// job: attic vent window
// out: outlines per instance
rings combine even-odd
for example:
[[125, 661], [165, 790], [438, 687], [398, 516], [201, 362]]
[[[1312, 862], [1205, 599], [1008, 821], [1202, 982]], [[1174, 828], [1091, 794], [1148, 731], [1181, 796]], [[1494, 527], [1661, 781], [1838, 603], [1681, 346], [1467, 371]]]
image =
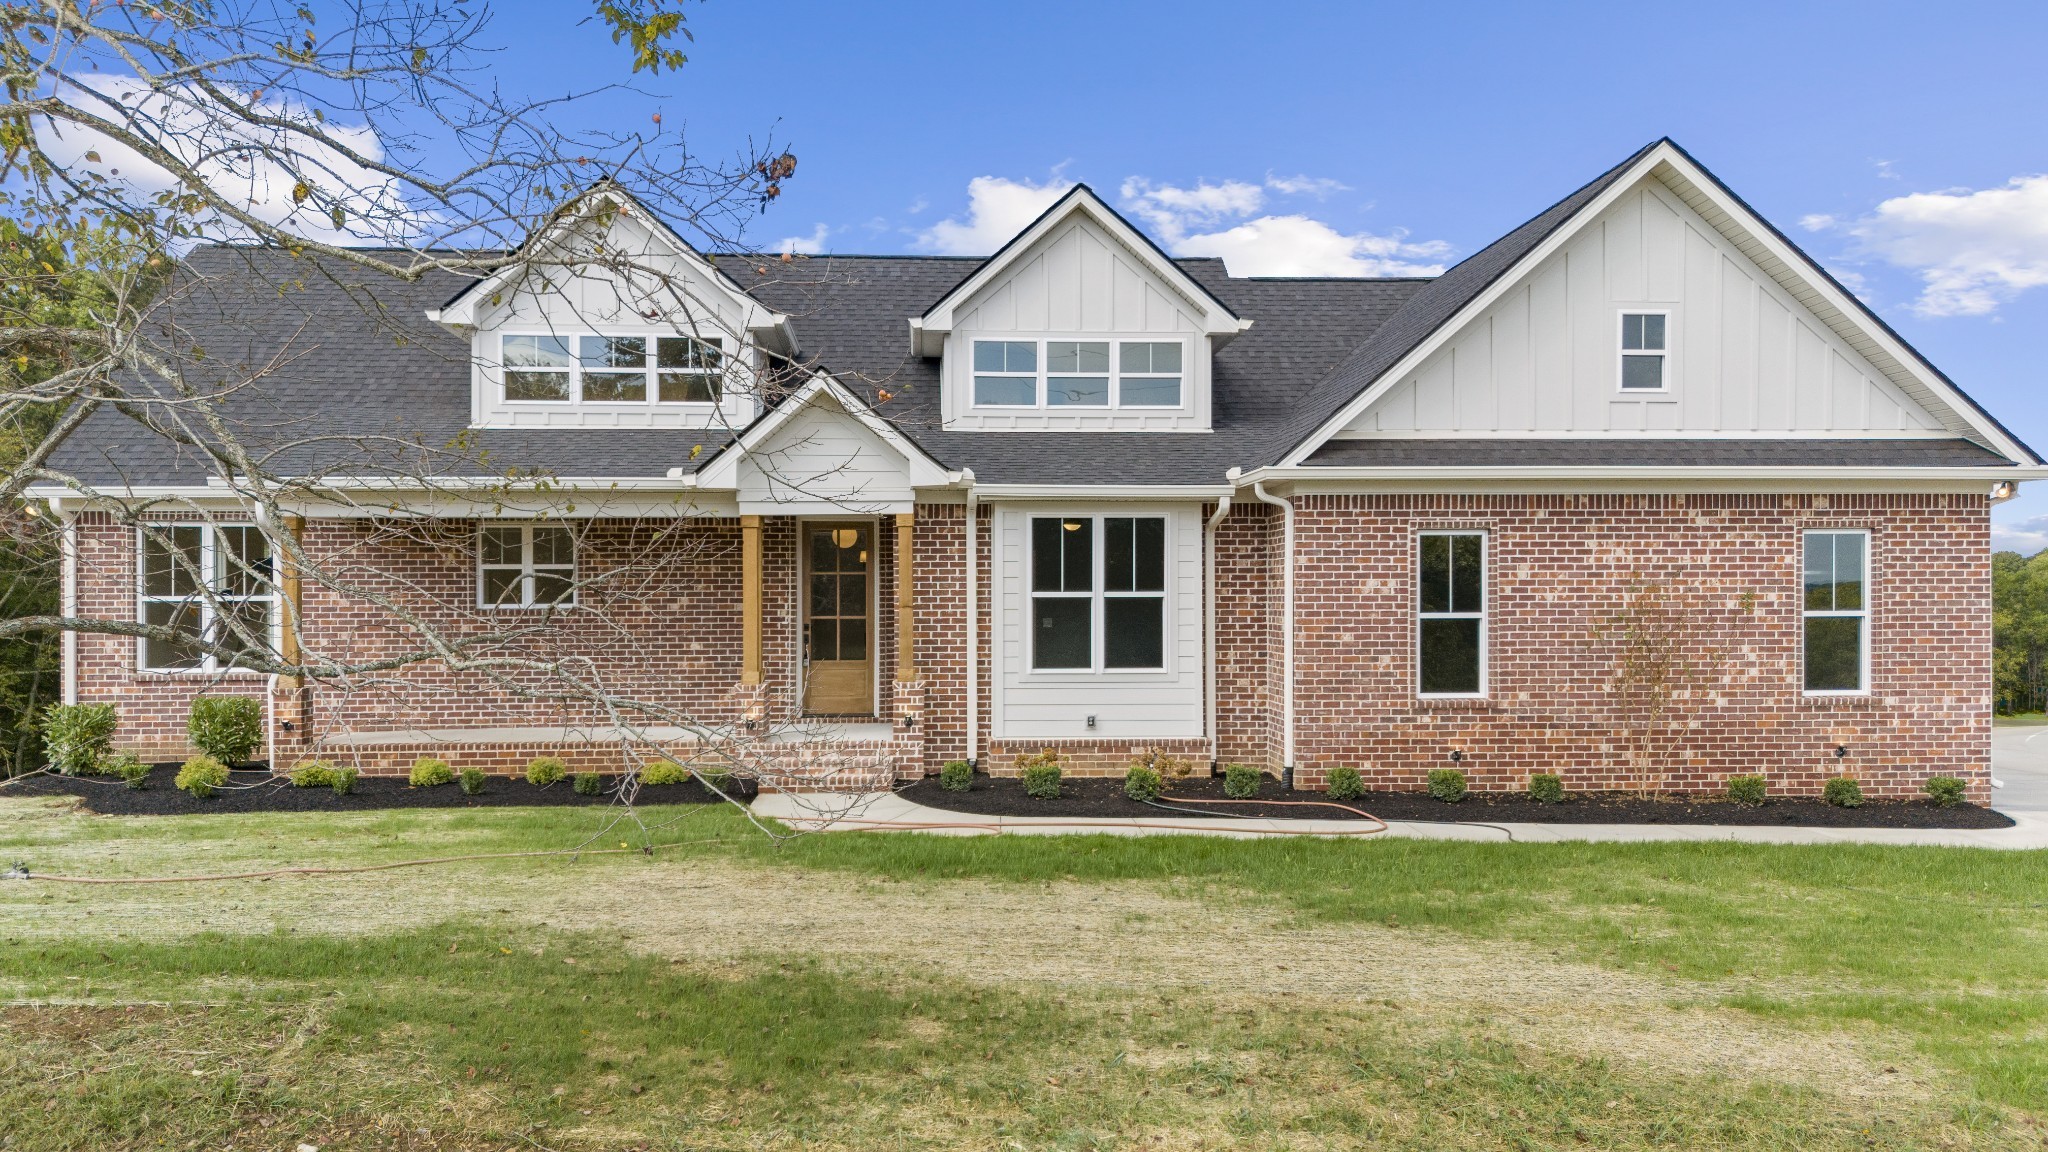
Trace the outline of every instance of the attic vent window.
[[1629, 391], [1648, 391], [1663, 390], [1667, 385], [1667, 313], [1623, 313], [1622, 317], [1621, 360], [1621, 389]]

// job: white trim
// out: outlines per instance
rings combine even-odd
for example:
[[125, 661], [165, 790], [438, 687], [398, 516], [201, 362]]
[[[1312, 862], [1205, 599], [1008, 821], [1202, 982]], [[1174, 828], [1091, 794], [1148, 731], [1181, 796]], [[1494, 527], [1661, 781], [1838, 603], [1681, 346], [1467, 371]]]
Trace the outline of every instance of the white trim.
[[[60, 610], [65, 619], [76, 619], [78, 614], [78, 536], [75, 511], [67, 510], [62, 513], [62, 531], [60, 541], [62, 552], [62, 584]], [[61, 634], [61, 700], [64, 705], [78, 704], [78, 633], [74, 628], [66, 627]]]
[[[204, 649], [194, 667], [152, 667], [146, 659], [150, 637], [136, 636], [132, 667], [136, 673], [160, 676], [193, 676], [252, 675], [252, 671], [238, 664], [222, 662], [213, 648], [220, 640], [208, 638], [218, 617], [217, 609], [224, 604], [267, 604], [267, 643], [274, 649], [280, 644], [282, 628], [277, 560], [274, 550], [269, 552], [268, 591], [260, 594], [227, 594], [219, 586], [226, 583], [219, 566], [221, 556], [216, 539], [219, 528], [243, 528], [258, 531], [268, 552], [271, 542], [259, 525], [251, 521], [179, 520], [151, 521], [133, 526], [135, 620], [148, 626], [148, 609], [151, 604], [191, 605], [196, 615], [197, 643]], [[200, 548], [196, 566], [201, 584], [189, 595], [151, 595], [147, 590], [147, 558], [151, 532], [165, 532], [181, 528], [198, 528]]]
[[797, 580], [794, 595], [797, 609], [796, 666], [796, 708], [798, 716], [807, 716], [805, 702], [810, 664], [808, 645], [810, 614], [810, 555], [808, 533], [810, 527], [836, 524], [865, 526], [869, 531], [870, 557], [866, 576], [867, 594], [867, 641], [871, 674], [869, 715], [879, 718], [884, 715], [882, 704], [882, 661], [880, 655], [880, 623], [879, 614], [881, 574], [879, 541], [884, 530], [884, 516], [855, 514], [827, 515], [796, 517]]
[[1205, 734], [1210, 743], [1212, 765], [1220, 759], [1220, 737], [1218, 729], [1217, 668], [1216, 533], [1232, 506], [1232, 495], [1227, 493], [1217, 499], [1215, 510], [1203, 525], [1204, 580], [1203, 587], [1204, 609], [1204, 655]]
[[[961, 415], [1034, 412], [1068, 415], [1127, 411], [1140, 414], [1185, 414], [1193, 412], [1193, 367], [1197, 351], [1191, 336], [1165, 334], [1128, 338], [1100, 333], [1036, 332], [1019, 334], [999, 333], [975, 334], [968, 338], [967, 396]], [[1106, 392], [1106, 403], [1095, 405], [1050, 403], [1050, 343], [1098, 343], [1108, 346], [1108, 368], [1101, 374]], [[1129, 378], [1137, 381], [1173, 379], [1179, 381], [1180, 401], [1173, 405], [1124, 404], [1122, 397], [1125, 375], [1120, 366], [1124, 344], [1172, 344], [1180, 346], [1183, 366], [1179, 373], [1131, 373]], [[975, 346], [984, 343], [1024, 343], [1034, 345], [1036, 370], [1032, 373], [979, 371], [974, 365]], [[976, 398], [977, 380], [983, 377], [1033, 381], [1035, 402], [1031, 404], [982, 404]], [[1075, 373], [1093, 378], [1095, 373]]]
[[[1873, 553], [1874, 534], [1869, 528], [1813, 526], [1801, 528], [1798, 570], [1801, 629], [1800, 636], [1799, 686], [1804, 697], [1864, 697], [1872, 694], [1871, 661], [1873, 634], [1875, 557]], [[1805, 554], [1808, 541], [1816, 535], [1853, 535], [1862, 537], [1862, 608], [1854, 610], [1816, 610], [1807, 608], [1805, 601]], [[1807, 620], [1816, 618], [1853, 618], [1859, 620], [1858, 641], [1858, 686], [1850, 689], [1810, 689], [1806, 687], [1807, 648], [1805, 631]]]
[[[980, 626], [978, 534], [979, 497], [969, 471], [964, 499], [965, 582], [966, 588], [966, 684], [967, 688], [966, 717], [967, 736], [966, 759], [972, 765], [978, 761], [980, 729]], [[991, 579], [996, 578], [992, 564]]]
[[[1491, 585], [1490, 534], [1487, 529], [1445, 528], [1421, 528], [1411, 538], [1411, 555], [1414, 565], [1411, 590], [1415, 624], [1413, 654], [1415, 665], [1415, 695], [1418, 700], [1487, 699], [1490, 693], [1489, 651], [1490, 647], [1490, 609], [1493, 598]], [[1459, 611], [1454, 608], [1433, 612], [1423, 610], [1420, 605], [1422, 540], [1434, 536], [1450, 538], [1470, 536], [1480, 539], [1480, 608], [1476, 611]], [[1421, 687], [1422, 662], [1421, 639], [1423, 622], [1435, 619], [1475, 619], [1479, 622], [1478, 661], [1478, 690], [1469, 692], [1426, 692]]]
[[[1662, 440], [1741, 441], [1745, 440], [1792, 441], [1819, 440], [1866, 441], [1923, 440], [1956, 440], [1961, 438], [1947, 429], [1891, 429], [1880, 432], [1865, 430], [1801, 430], [1796, 432], [1731, 429], [1690, 431], [1674, 429], [1612, 431], [1606, 430], [1507, 430], [1491, 429], [1463, 431], [1439, 429], [1359, 432], [1348, 429], [1330, 438], [1330, 442], [1385, 441], [1409, 442], [1435, 440], [1459, 441], [1472, 440], [1520, 441], [1527, 440]], [[1638, 389], [1631, 392], [1653, 392], [1648, 389]]]
[[1283, 768], [1294, 767], [1296, 742], [1294, 665], [1295, 643], [1295, 596], [1296, 574], [1295, 541], [1295, 508], [1292, 500], [1269, 495], [1262, 483], [1255, 480], [1251, 484], [1254, 496], [1262, 502], [1280, 507], [1283, 511], [1283, 611], [1282, 694]]
[[[1669, 394], [1674, 391], [1674, 371], [1677, 365], [1672, 308], [1623, 305], [1616, 309], [1616, 328], [1615, 391], [1617, 395]], [[1663, 346], [1658, 349], [1626, 349], [1626, 322], [1632, 316], [1661, 316], [1664, 320]], [[1644, 356], [1654, 354], [1660, 359], [1659, 386], [1655, 388], [1630, 388], [1626, 386], [1626, 361], [1631, 356]]]
[[[1174, 671], [1171, 648], [1176, 605], [1173, 588], [1174, 519], [1166, 509], [1151, 515], [1136, 509], [1049, 510], [1023, 513], [1022, 619], [1025, 636], [1022, 678], [1039, 681], [1084, 677], [1104, 681], [1172, 675]], [[1036, 524], [1039, 520], [1086, 520], [1091, 546], [1090, 588], [1081, 592], [1036, 590]], [[1114, 592], [1107, 588], [1107, 523], [1109, 519], [1154, 520], [1161, 522], [1160, 589]], [[1089, 637], [1090, 664], [1085, 667], [1039, 667], [1036, 663], [1036, 603], [1041, 599], [1081, 600], [1090, 604]], [[1108, 602], [1112, 599], [1157, 601], [1160, 614], [1160, 661], [1157, 665], [1112, 667], [1107, 664]]]
[[830, 376], [818, 373], [721, 449], [694, 476], [694, 487], [725, 490], [738, 488], [738, 462], [822, 394], [828, 394], [850, 416], [902, 456], [907, 463], [910, 488], [947, 486], [958, 481], [956, 474], [950, 472]]
[[[725, 350], [725, 337], [702, 337], [659, 328], [602, 332], [588, 329], [550, 331], [519, 328], [496, 331], [497, 345], [491, 358], [481, 366], [488, 387], [494, 388], [496, 404], [514, 409], [542, 411], [570, 408], [608, 412], [657, 409], [710, 414], [721, 409], [728, 399], [727, 382], [736, 359]], [[640, 370], [646, 395], [640, 400], [587, 400], [584, 395], [584, 378], [588, 372], [631, 374], [633, 369], [588, 369], [582, 364], [581, 340], [590, 339], [637, 340], [645, 341], [644, 360]], [[545, 338], [564, 341], [569, 363], [559, 368], [508, 368], [504, 352], [506, 339]], [[658, 340], [682, 339], [711, 345], [720, 357], [720, 369], [711, 373], [658, 368]], [[512, 371], [560, 372], [568, 383], [568, 396], [554, 400], [511, 398], [508, 393], [507, 374]], [[709, 377], [716, 382], [716, 399], [702, 401], [667, 401], [658, 399], [662, 375]]]
[[1601, 482], [1646, 481], [1731, 482], [1765, 481], [1796, 486], [1849, 481], [1879, 481], [1895, 483], [1962, 481], [1987, 485], [2048, 479], [2048, 465], [1970, 467], [1762, 466], [1619, 466], [1573, 465], [1549, 466], [1271, 467], [1245, 473], [1245, 480], [1273, 483], [1321, 484], [1356, 481], [1584, 481]]
[[[578, 580], [581, 543], [568, 525], [542, 519], [523, 519], [514, 521], [484, 520], [478, 522], [473, 540], [476, 606], [483, 611], [559, 611], [574, 608], [578, 602]], [[566, 566], [557, 564], [543, 565], [536, 564], [534, 552], [534, 531], [536, 527], [558, 527], [569, 535], [572, 558], [567, 566], [570, 586], [568, 600], [540, 601], [535, 598], [536, 579], [541, 572], [557, 573]], [[485, 564], [483, 557], [483, 537], [490, 529], [517, 528], [520, 532], [518, 564]], [[515, 602], [493, 602], [485, 597], [484, 575], [487, 570], [519, 571], [520, 599]]]

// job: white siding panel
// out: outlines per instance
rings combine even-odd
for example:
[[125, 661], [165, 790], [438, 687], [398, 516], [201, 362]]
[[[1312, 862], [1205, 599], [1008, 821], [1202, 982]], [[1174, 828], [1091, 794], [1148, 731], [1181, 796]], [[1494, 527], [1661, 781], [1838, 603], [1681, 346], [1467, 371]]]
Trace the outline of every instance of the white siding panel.
[[[1589, 435], [1659, 432], [1693, 435], [1941, 434], [1942, 426], [1816, 318], [1722, 235], [1655, 180], [1646, 180], [1531, 272], [1344, 431], [1343, 436], [1519, 435], [1528, 432]], [[1632, 309], [1669, 310], [1668, 392], [1627, 394], [1619, 390], [1619, 316]]]
[[743, 514], [832, 514], [910, 511], [913, 499], [907, 464], [901, 454], [831, 401], [816, 400], [786, 422], [738, 464], [737, 493]]

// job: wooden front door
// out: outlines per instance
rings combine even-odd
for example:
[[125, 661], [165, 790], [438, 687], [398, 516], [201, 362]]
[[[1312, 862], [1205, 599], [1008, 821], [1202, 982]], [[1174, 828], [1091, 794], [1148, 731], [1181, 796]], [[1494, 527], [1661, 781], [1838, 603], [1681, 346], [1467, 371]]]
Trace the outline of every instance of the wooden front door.
[[872, 715], [874, 674], [870, 582], [873, 559], [873, 532], [870, 525], [842, 524], [807, 525], [804, 532], [806, 565], [804, 712], [815, 715]]

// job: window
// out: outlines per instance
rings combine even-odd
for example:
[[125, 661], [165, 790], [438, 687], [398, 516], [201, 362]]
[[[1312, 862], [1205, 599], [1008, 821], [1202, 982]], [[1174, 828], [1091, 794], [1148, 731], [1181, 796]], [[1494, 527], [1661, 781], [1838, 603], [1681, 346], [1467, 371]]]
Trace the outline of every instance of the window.
[[1165, 520], [1161, 517], [1034, 517], [1031, 521], [1031, 669], [1045, 671], [1156, 670], [1164, 668], [1165, 596]]
[[273, 641], [277, 598], [273, 563], [267, 539], [257, 527], [246, 525], [168, 524], [139, 528], [141, 577], [141, 619], [145, 624], [170, 627], [176, 634], [169, 640], [146, 636], [141, 642], [141, 666], [146, 670], [216, 671], [241, 664], [241, 656], [269, 650]]
[[1105, 341], [1049, 341], [1046, 345], [1048, 406], [1107, 406], [1109, 402], [1109, 343]]
[[974, 341], [974, 404], [978, 406], [1013, 406], [1036, 407], [1038, 402], [1037, 379], [1037, 344], [1032, 341]]
[[582, 335], [574, 338], [575, 356], [570, 355], [571, 337], [549, 335], [507, 335], [502, 337], [505, 399], [509, 401], [536, 402], [647, 403], [650, 398], [650, 367], [656, 380], [652, 397], [662, 403], [716, 403], [720, 399], [723, 363], [719, 340], [679, 336]]
[[1182, 345], [1178, 342], [1148, 342], [1126, 341], [1119, 345], [1119, 405], [1126, 407], [1179, 407], [1181, 402]]
[[1866, 690], [1868, 657], [1867, 533], [1860, 531], [1812, 531], [1804, 534], [1804, 689], [1809, 693], [1859, 693]]
[[1031, 340], [974, 340], [973, 345], [972, 404], [977, 407], [1154, 408], [1181, 408], [1186, 346], [1180, 341], [1049, 340], [1042, 342]]
[[1486, 663], [1485, 569], [1485, 535], [1477, 532], [1430, 532], [1419, 536], [1418, 577], [1418, 691], [1423, 696], [1475, 696], [1484, 694]]
[[1622, 317], [1621, 360], [1621, 389], [1626, 390], [1661, 390], [1666, 387], [1667, 315], [1663, 313], [1624, 313]]
[[574, 604], [575, 540], [567, 526], [540, 524], [490, 524], [481, 528], [479, 543], [479, 604], [484, 607], [541, 607]]

